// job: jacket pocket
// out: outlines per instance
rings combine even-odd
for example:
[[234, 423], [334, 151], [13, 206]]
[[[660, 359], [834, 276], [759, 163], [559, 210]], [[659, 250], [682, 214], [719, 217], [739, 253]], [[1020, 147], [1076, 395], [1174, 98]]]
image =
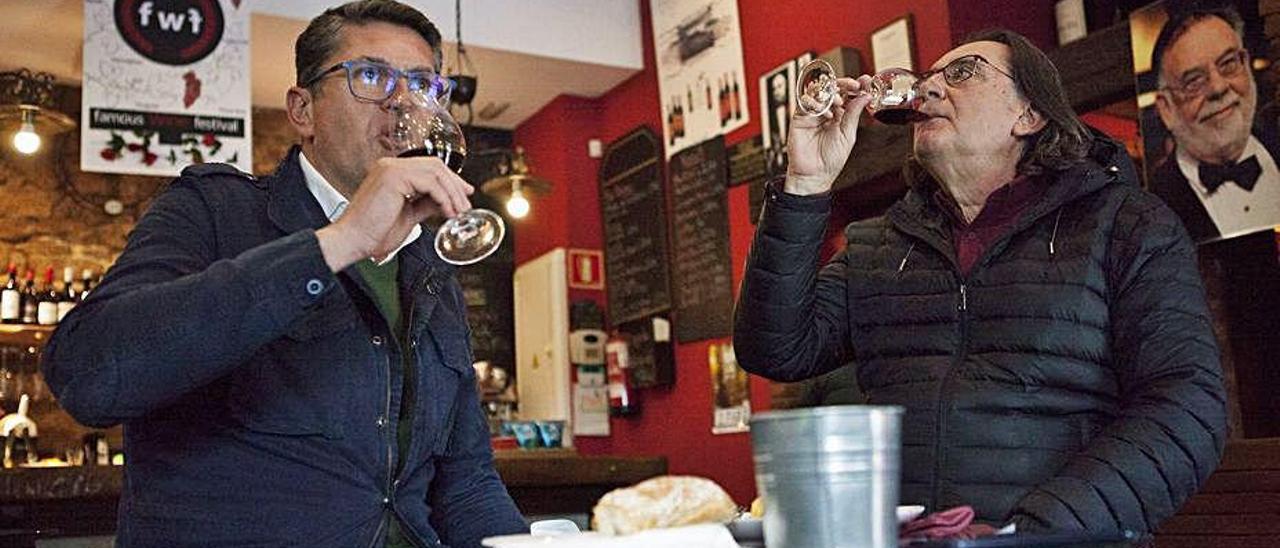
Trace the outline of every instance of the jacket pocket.
[[420, 394], [430, 390], [431, 400], [420, 406], [419, 420], [429, 421], [420, 424], [430, 425], [434, 432], [429, 446], [431, 455], [441, 455], [447, 452], [455, 429], [460, 405], [466, 402], [474, 402], [475, 398], [467, 398], [464, 390], [477, 390], [475, 372], [472, 366], [467, 331], [461, 330], [440, 335], [424, 334], [423, 343], [419, 345], [419, 352], [429, 352], [438, 350], [438, 360], [420, 359], [419, 363], [437, 363], [437, 367], [432, 367], [430, 376], [426, 380], [430, 385], [420, 385]]
[[234, 374], [228, 399], [231, 416], [249, 430], [270, 434], [296, 436], [318, 435], [333, 439], [343, 437], [342, 412], [348, 406], [356, 379], [354, 373], [361, 358], [372, 359], [364, 353], [354, 349], [362, 348], [364, 330], [352, 307], [325, 306], [314, 310], [286, 332], [285, 336], [268, 344]]

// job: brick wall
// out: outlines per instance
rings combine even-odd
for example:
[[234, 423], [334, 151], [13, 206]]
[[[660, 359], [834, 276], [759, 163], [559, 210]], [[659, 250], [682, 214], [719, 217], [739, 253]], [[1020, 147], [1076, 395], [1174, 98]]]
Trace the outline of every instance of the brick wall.
[[[91, 268], [100, 273], [111, 264], [123, 248], [127, 235], [152, 198], [167, 182], [168, 178], [87, 173], [79, 170], [79, 132], [74, 130], [46, 140], [41, 150], [33, 156], [18, 154], [9, 144], [11, 135], [0, 136], [0, 264], [1, 269], [11, 261], [23, 269], [30, 267], [40, 276], [47, 265], [54, 265], [60, 277], [63, 265], [77, 269]], [[254, 171], [258, 173], [270, 172], [295, 139], [283, 111], [274, 109], [253, 109]], [[80, 97], [78, 88], [58, 87], [57, 102], [61, 111], [79, 121]], [[103, 203], [113, 198], [125, 204], [123, 213], [112, 216], [103, 211]]]

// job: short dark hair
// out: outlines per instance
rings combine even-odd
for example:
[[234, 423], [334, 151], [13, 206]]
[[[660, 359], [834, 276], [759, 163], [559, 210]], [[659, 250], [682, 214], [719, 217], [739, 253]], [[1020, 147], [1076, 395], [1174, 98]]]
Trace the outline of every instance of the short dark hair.
[[340, 47], [341, 31], [347, 25], [362, 25], [375, 22], [384, 22], [402, 26], [414, 30], [430, 45], [434, 53], [434, 60], [437, 70], [442, 70], [441, 34], [435, 26], [423, 13], [412, 7], [393, 0], [358, 0], [329, 9], [312, 20], [295, 42], [295, 60], [296, 82], [299, 86], [311, 81], [327, 68], [324, 63]]
[[1192, 25], [1208, 18], [1217, 17], [1230, 25], [1239, 37], [1244, 38], [1245, 26], [1243, 18], [1233, 6], [1219, 2], [1208, 2], [1200, 0], [1172, 2], [1167, 7], [1169, 18], [1162, 28], [1154, 45], [1151, 61], [1157, 80], [1162, 80], [1163, 56], [1167, 49], [1187, 32]]
[[[1060, 171], [1077, 164], [1087, 156], [1094, 140], [1093, 134], [1079, 119], [1067, 98], [1057, 68], [1043, 52], [1022, 35], [1010, 30], [997, 28], [978, 32], [965, 38], [959, 45], [982, 41], [994, 41], [1008, 46], [1011, 51], [1011, 76], [1017, 88], [1047, 123], [1041, 130], [1028, 138], [1017, 167], [1018, 175], [1036, 175], [1048, 170]], [[923, 174], [912, 157], [905, 170], [909, 181]]]

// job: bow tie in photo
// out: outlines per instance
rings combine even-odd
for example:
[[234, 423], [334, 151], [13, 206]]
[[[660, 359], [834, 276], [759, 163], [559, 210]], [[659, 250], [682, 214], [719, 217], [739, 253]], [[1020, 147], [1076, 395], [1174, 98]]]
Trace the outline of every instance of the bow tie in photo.
[[1261, 173], [1261, 168], [1256, 156], [1252, 156], [1242, 162], [1217, 165], [1200, 164], [1198, 169], [1200, 181], [1210, 194], [1214, 193], [1224, 182], [1232, 182], [1247, 191], [1251, 191], [1255, 185]]

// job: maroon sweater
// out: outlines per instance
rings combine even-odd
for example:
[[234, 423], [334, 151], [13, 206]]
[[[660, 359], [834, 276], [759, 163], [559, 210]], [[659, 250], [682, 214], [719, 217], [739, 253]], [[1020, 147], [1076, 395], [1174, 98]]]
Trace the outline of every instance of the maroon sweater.
[[935, 193], [935, 198], [950, 213], [957, 260], [961, 275], [967, 275], [976, 262], [991, 245], [1008, 233], [1022, 214], [1044, 194], [1046, 178], [1022, 176], [992, 192], [981, 210], [972, 222], [966, 222], [960, 208], [950, 196], [940, 189]]

